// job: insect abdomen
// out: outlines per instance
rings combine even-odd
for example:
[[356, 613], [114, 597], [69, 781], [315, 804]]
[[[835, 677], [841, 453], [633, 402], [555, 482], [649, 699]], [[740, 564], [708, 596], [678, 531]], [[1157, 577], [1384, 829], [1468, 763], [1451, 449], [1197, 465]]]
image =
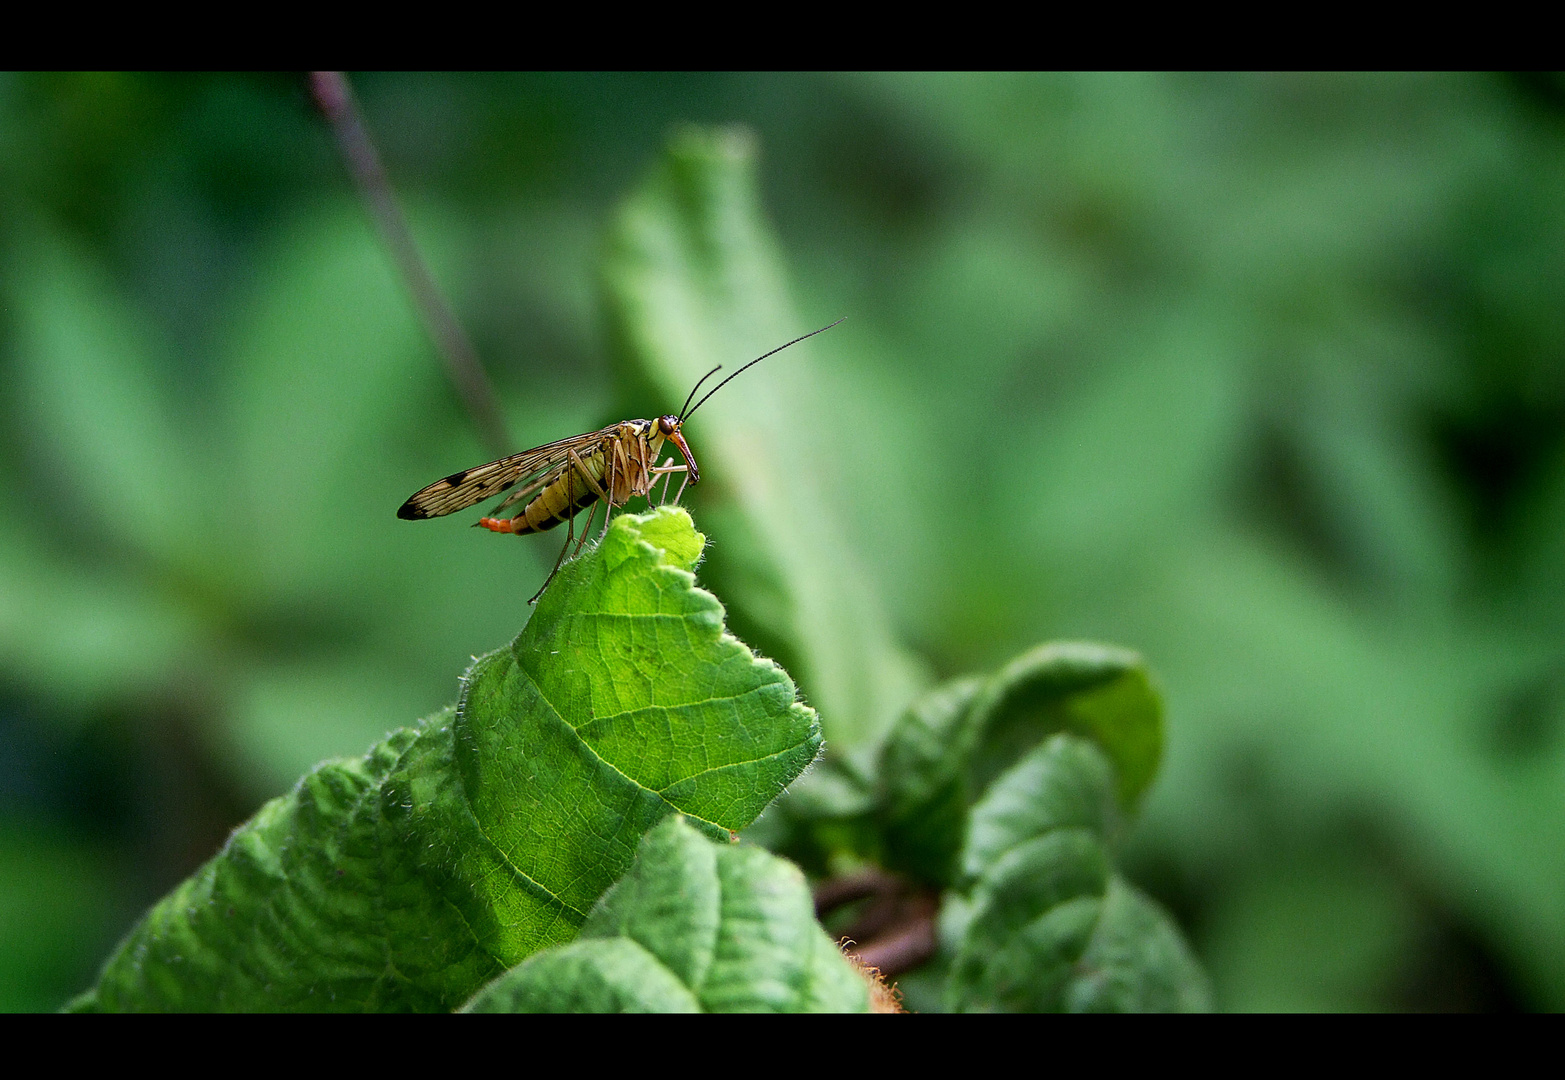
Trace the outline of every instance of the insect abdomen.
[[[531, 500], [511, 522], [511, 531], [516, 534], [524, 534], [548, 531], [578, 512], [585, 509], [598, 499], [598, 494], [576, 469], [570, 467], [561, 477]], [[581, 458], [581, 464], [601, 490], [605, 458], [600, 451], [595, 451]]]

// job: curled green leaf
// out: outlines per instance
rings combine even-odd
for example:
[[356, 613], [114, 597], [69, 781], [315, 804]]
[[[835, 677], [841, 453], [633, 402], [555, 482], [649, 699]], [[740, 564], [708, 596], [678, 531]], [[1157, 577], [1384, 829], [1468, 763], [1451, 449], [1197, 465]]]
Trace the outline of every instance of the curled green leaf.
[[1196, 1011], [1209, 1007], [1209, 992], [1202, 971], [1170, 920], [1155, 904], [1113, 873], [1105, 843], [1117, 816], [1114, 769], [1094, 741], [1063, 732], [1047, 739], [1000, 776], [973, 809], [962, 862], [970, 884], [946, 993], [946, 1005], [956, 1011]]
[[1114, 798], [1125, 811], [1132, 810], [1155, 774], [1162, 749], [1162, 704], [1140, 656], [1127, 650], [1090, 643], [1046, 643], [1021, 655], [990, 676], [957, 679], [925, 694], [902, 715], [884, 745], [880, 759], [878, 812], [889, 864], [933, 884], [950, 885], [957, 879], [960, 849], [967, 829], [969, 809], [1000, 773], [1051, 734], [1068, 730], [1091, 740], [1107, 756], [1112, 768]]
[[1112, 646], [1083, 642], [1058, 642], [1041, 645], [1012, 660], [991, 678], [968, 715], [966, 741], [975, 749], [969, 764], [973, 791], [982, 791], [996, 774], [1018, 758], [1020, 750], [1037, 744], [1044, 735], [1067, 730], [1094, 740], [1107, 755], [1114, 768], [1116, 794], [1123, 807], [1132, 810], [1156, 774], [1163, 746], [1163, 708], [1142, 658], [1136, 652]]
[[536, 955], [484, 988], [465, 1009], [474, 1012], [866, 1012], [869, 1007], [868, 985], [815, 921], [809, 890], [798, 868], [756, 847], [711, 843], [683, 819], [675, 817], [648, 833], [632, 870], [602, 898], [575, 942]]
[[491, 978], [541, 949], [572, 940], [601, 895], [630, 867], [643, 834], [676, 811], [723, 840], [746, 825], [817, 756], [822, 741], [814, 712], [797, 702], [789, 676], [725, 632], [721, 603], [693, 583], [703, 541], [682, 509], [616, 518], [602, 543], [562, 570], [513, 644], [477, 660], [464, 678], [457, 706], [389, 737], [361, 760], [326, 762], [237, 830], [221, 853], [151, 910], [106, 965], [97, 986], [72, 1004], [82, 1010], [417, 1010], [454, 1008]]

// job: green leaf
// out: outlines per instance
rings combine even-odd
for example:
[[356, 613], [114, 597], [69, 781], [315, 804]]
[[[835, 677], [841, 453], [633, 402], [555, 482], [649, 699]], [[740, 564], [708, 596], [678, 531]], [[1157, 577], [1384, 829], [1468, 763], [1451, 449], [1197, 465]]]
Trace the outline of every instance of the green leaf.
[[1038, 747], [1000, 777], [973, 810], [963, 855], [962, 869], [966, 878], [977, 879], [992, 871], [1019, 843], [1059, 830], [1082, 830], [1096, 837], [1111, 837], [1118, 815], [1113, 796], [1113, 771], [1103, 753], [1089, 741], [1057, 735]]
[[483, 989], [462, 1011], [487, 1013], [691, 1013], [703, 1011], [693, 992], [641, 945], [628, 938], [582, 940], [540, 953]]
[[72, 1007], [113, 1010], [413, 1010], [454, 1008], [496, 975], [540, 949], [573, 940], [599, 896], [631, 865], [642, 834], [676, 810], [721, 839], [748, 824], [816, 755], [822, 742], [814, 712], [797, 703], [789, 676], [726, 633], [719, 601], [693, 584], [702, 542], [683, 509], [617, 518], [603, 542], [563, 568], [516, 641], [472, 664], [455, 707], [389, 737], [361, 760], [327, 762], [237, 830], [221, 853], [152, 910], [106, 965], [97, 986]]
[[[827, 334], [758, 367], [699, 412], [686, 435], [702, 467], [703, 481], [692, 497], [712, 501], [712, 522], [721, 522], [712, 573], [734, 587], [722, 590], [765, 647], [784, 659], [828, 719], [835, 753], [859, 754], [861, 766], [922, 681], [916, 663], [893, 637], [888, 617], [828, 501], [826, 481], [842, 464], [827, 459], [810, 427], [821, 391], [811, 373], [811, 353], [834, 348]], [[620, 212], [605, 269], [608, 305], [636, 409], [674, 411], [700, 376], [719, 363], [727, 372], [809, 329], [793, 310], [776, 242], [762, 218], [753, 139], [743, 132], [690, 130], [674, 138], [664, 161]]]
[[1132, 1011], [1191, 1010], [1209, 1007], [1205, 977], [1168, 916], [1115, 875], [1107, 846], [1126, 814], [1133, 811], [1157, 769], [1162, 737], [1162, 706], [1139, 656], [1124, 650], [1084, 643], [1056, 643], [1029, 650], [992, 676], [957, 679], [924, 696], [902, 716], [882, 749], [875, 815], [886, 865], [947, 889], [939, 931], [951, 959], [944, 1004], [955, 1011]]
[[1091, 738], [1103, 749], [1114, 766], [1116, 796], [1126, 809], [1133, 809], [1156, 774], [1163, 747], [1163, 706], [1140, 656], [1128, 650], [1099, 644], [1066, 642], [1041, 645], [1012, 660], [993, 677], [969, 713], [966, 740], [977, 749], [969, 765], [974, 790], [981, 790], [999, 770], [1017, 759], [1017, 750], [1035, 745], [1044, 735], [1067, 730]]
[[880, 785], [878, 817], [888, 865], [935, 884], [948, 884], [954, 879], [958, 854], [963, 841], [971, 799], [959, 757], [965, 735], [964, 723], [976, 698], [982, 693], [986, 680], [980, 677], [969, 677], [949, 682], [924, 695], [905, 712], [885, 744], [877, 773]]
[[476, 1012], [868, 1012], [868, 985], [815, 921], [810, 893], [798, 868], [756, 847], [712, 844], [682, 818], [673, 817], [646, 835], [632, 870], [602, 898], [575, 942], [538, 954], [489, 984], [465, 1009]]
[[1065, 995], [1064, 1007], [1071, 1012], [1200, 1012], [1212, 1010], [1212, 994], [1207, 976], [1169, 915], [1151, 899], [1118, 876], [1111, 877], [1096, 930], [1078, 961]]
[[962, 865], [972, 881], [947, 989], [947, 1007], [959, 1011], [1196, 1011], [1210, 1007], [1204, 974], [1165, 913], [1113, 874], [1105, 844], [1118, 814], [1115, 773], [1109, 758], [1093, 741], [1061, 732], [1044, 741], [998, 778], [974, 808]]
[[927, 694], [904, 713], [886, 741], [880, 758], [878, 813], [889, 865], [936, 884], [953, 884], [969, 807], [999, 773], [1052, 732], [1069, 731], [1091, 738], [1113, 764], [1114, 790], [1125, 811], [1133, 809], [1155, 774], [1162, 749], [1162, 705], [1139, 655], [1104, 645], [1065, 642], [1042, 645], [1014, 659], [992, 677], [955, 680]]

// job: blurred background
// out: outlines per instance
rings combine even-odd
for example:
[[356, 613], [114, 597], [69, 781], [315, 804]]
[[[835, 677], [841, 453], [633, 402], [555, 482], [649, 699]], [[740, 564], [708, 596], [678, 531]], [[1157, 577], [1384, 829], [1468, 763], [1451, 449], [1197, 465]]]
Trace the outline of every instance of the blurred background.
[[[1127, 851], [1128, 873], [1166, 903], [1193, 937], [1225, 1009], [1500, 1010], [1565, 1008], [1565, 85], [1554, 76], [363, 76], [353, 82], [425, 255], [492, 373], [518, 449], [619, 420], [596, 272], [608, 221], [680, 123], [745, 124], [758, 135], [765, 205], [779, 236], [805, 329], [850, 317], [817, 344], [835, 507], [900, 637], [941, 677], [988, 669], [1047, 638], [1095, 638], [1142, 650], [1160, 679], [1169, 708], [1169, 757]], [[453, 520], [413, 526], [392, 516], [412, 490], [490, 455], [448, 385], [302, 77], [93, 75], [0, 75], [0, 708], [0, 1010], [53, 1009], [80, 988], [145, 907], [214, 852], [230, 829], [322, 757], [350, 754], [451, 700], [468, 659], [513, 637], [557, 546], [497, 540]]]

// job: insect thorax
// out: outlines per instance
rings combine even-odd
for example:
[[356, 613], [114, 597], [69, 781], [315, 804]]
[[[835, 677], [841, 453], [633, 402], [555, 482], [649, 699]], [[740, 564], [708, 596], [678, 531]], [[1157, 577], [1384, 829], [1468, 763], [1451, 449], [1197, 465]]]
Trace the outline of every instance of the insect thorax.
[[617, 506], [633, 495], [645, 495], [653, 478], [649, 469], [655, 464], [665, 438], [654, 421], [642, 419], [621, 421], [616, 432], [605, 444], [604, 449], [615, 461], [615, 474], [611, 501]]

